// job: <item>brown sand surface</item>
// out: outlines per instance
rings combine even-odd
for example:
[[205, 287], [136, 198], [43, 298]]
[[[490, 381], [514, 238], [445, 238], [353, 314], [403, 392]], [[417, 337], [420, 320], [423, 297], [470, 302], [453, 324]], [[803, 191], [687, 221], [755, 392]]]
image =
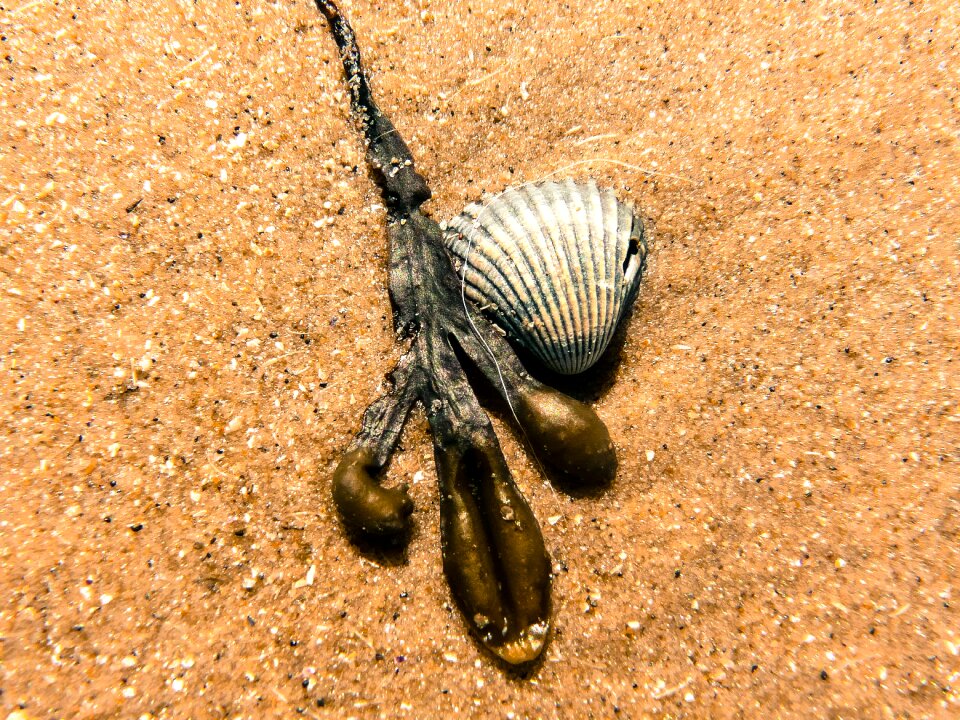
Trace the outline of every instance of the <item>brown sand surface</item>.
[[405, 135], [435, 193], [428, 212], [445, 219], [485, 192], [545, 176], [594, 178], [640, 205], [657, 227], [648, 271], [612, 381], [589, 396], [619, 448], [620, 470], [614, 486], [595, 497], [572, 497], [546, 483], [503, 417], [495, 420], [509, 463], [541, 523], [554, 566], [553, 634], [543, 662], [524, 677], [503, 671], [471, 639], [442, 577], [432, 451], [423, 415], [416, 413], [389, 476], [409, 483], [417, 507], [412, 542], [398, 558], [360, 550], [345, 539], [329, 497], [329, 475], [402, 348], [394, 339], [386, 290], [384, 212], [348, 114], [342, 74], [326, 24], [310, 2], [0, 0], [0, 424], [0, 718], [411, 717], [956, 717], [960, 710], [960, 529], [958, 368], [960, 8], [956, 2], [788, 3], [489, 0], [346, 4], [382, 106]]

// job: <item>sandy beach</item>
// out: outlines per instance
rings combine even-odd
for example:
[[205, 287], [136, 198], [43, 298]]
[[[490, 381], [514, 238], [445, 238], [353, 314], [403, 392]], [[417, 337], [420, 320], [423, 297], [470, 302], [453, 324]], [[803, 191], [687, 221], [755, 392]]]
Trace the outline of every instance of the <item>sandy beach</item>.
[[521, 674], [505, 671], [471, 638], [442, 574], [433, 450], [423, 411], [414, 412], [386, 481], [410, 483], [416, 527], [405, 550], [387, 553], [351, 544], [331, 503], [330, 475], [405, 345], [396, 342], [387, 292], [385, 210], [367, 169], [329, 29], [311, 2], [71, 2], [4, 0], [0, 16], [0, 718], [594, 718], [946, 718], [960, 715], [960, 302], [960, 47], [960, 6], [950, 2], [827, 3], [454, 1], [344, 4], [381, 106], [404, 135], [435, 195], [424, 211], [445, 220], [485, 194], [538, 178], [592, 178], [638, 205], [654, 230], [647, 274], [609, 376], [580, 392], [609, 427], [621, 464], [613, 486], [594, 496], [575, 497], [548, 483], [503, 413], [492, 414], [510, 468], [540, 522], [553, 567], [553, 630], [541, 663]]

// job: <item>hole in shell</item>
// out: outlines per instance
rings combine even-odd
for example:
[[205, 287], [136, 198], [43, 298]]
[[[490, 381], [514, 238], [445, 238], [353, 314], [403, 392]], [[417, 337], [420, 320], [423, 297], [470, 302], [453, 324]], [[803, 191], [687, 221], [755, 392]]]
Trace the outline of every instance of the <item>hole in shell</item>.
[[631, 262], [636, 257], [639, 252], [639, 239], [635, 235], [630, 237], [628, 251], [623, 263], [622, 268], [625, 275]]

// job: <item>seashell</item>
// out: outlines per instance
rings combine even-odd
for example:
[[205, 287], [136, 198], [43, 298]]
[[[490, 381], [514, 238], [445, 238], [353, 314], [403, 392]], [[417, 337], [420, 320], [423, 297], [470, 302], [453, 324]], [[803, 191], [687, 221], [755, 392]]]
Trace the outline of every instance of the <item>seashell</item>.
[[631, 204], [619, 201], [610, 190], [599, 190], [595, 182], [580, 183], [569, 180], [562, 182], [548, 181], [518, 186], [479, 203], [472, 204], [445, 226], [444, 242], [455, 257], [465, 294], [520, 344], [558, 374], [575, 374], [590, 368], [603, 354], [635, 297], [645, 266], [648, 246], [644, 226]]

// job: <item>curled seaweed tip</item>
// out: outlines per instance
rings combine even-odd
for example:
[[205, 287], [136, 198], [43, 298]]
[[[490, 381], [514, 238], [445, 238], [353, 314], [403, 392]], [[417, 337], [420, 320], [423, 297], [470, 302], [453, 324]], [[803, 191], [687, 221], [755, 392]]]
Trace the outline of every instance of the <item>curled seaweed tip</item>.
[[409, 518], [413, 510], [413, 504], [408, 494], [406, 484], [391, 489], [384, 487], [375, 480], [376, 466], [371, 449], [360, 448], [345, 453], [333, 474], [332, 488], [334, 501], [346, 526], [355, 533], [374, 538], [391, 539], [400, 537], [409, 530]]

